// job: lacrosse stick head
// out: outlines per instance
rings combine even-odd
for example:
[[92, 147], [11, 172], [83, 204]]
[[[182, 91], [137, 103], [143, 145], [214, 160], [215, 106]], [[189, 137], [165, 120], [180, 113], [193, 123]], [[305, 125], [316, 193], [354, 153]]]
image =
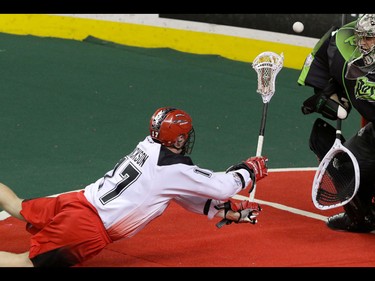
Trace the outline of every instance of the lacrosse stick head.
[[261, 96], [264, 103], [268, 103], [271, 99], [275, 92], [275, 87], [276, 77], [279, 72], [282, 68], [284, 59], [283, 52], [279, 55], [273, 52], [268, 51], [260, 54], [254, 59], [252, 66], [257, 73], [257, 81], [258, 83], [257, 87], [257, 91]]

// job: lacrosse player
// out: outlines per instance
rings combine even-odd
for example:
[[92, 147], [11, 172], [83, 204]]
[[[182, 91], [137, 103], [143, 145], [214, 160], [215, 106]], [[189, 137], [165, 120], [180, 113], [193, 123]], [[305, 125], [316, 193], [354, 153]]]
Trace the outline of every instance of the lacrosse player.
[[[322, 37], [306, 60], [299, 77], [298, 84], [312, 87], [315, 93], [303, 102], [302, 109], [303, 114], [309, 114], [315, 112], [322, 114], [322, 116], [331, 120], [346, 119], [352, 108], [358, 111], [363, 118], [361, 122], [362, 128], [348, 140], [342, 143], [356, 156], [360, 170], [360, 185], [357, 193], [350, 202], [344, 205], [344, 212], [335, 215], [328, 218], [327, 224], [330, 229], [353, 232], [366, 233], [375, 230], [375, 206], [373, 201], [375, 193], [375, 131], [374, 127], [375, 117], [375, 14], [365, 14], [356, 20], [339, 28], [333, 27]], [[326, 126], [315, 126], [319, 123], [315, 122], [310, 137], [309, 144], [311, 149], [317, 156], [320, 161], [332, 145], [335, 138], [335, 129], [327, 123]]]
[[150, 119], [149, 128], [150, 134], [103, 176], [80, 191], [68, 192], [57, 196], [25, 200], [20, 198], [6, 185], [0, 183], [0, 207], [14, 217], [26, 222], [26, 230], [32, 234], [28, 252], [18, 254], [0, 251], [0, 265], [7, 267], [59, 267], [76, 266], [95, 256], [108, 244], [124, 238], [131, 238], [153, 220], [161, 215], [172, 200], [189, 211], [206, 216], [210, 219], [219, 216], [224, 224], [237, 223], [246, 223], [255, 224], [261, 208], [257, 203], [247, 201], [236, 202], [230, 197], [247, 188], [250, 193], [255, 183], [268, 175], [267, 158], [262, 156], [252, 157], [228, 168], [226, 172], [216, 172], [196, 166], [188, 155], [192, 152], [195, 136], [191, 117], [185, 111], [171, 107], [164, 107], [156, 110]]

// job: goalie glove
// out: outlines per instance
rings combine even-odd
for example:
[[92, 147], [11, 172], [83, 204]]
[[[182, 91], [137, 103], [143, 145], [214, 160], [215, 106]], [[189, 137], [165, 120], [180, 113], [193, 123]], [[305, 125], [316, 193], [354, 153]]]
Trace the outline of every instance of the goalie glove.
[[[218, 210], [224, 210], [224, 218], [215, 225], [219, 228], [225, 225], [229, 225], [233, 222], [238, 223], [244, 223], [257, 224], [257, 217], [262, 209], [258, 203], [252, 202], [246, 200], [236, 203], [230, 200], [214, 207]], [[229, 210], [235, 213], [239, 213], [239, 218], [234, 220], [227, 217]], [[233, 216], [233, 214], [230, 215]]]
[[307, 115], [314, 112], [321, 113], [325, 117], [331, 120], [346, 119], [348, 115], [348, 111], [343, 104], [335, 100], [334, 98], [328, 97], [322, 93], [320, 94], [315, 94], [306, 100], [305, 100], [301, 109], [303, 114]]
[[339, 99], [337, 93], [339, 88], [331, 78], [328, 85], [325, 89], [320, 91], [316, 90], [315, 94], [304, 101], [302, 107], [301, 106], [302, 113], [306, 115], [314, 112], [321, 113], [325, 117], [331, 120], [346, 119], [351, 109], [351, 105], [350, 105], [348, 100], [344, 98]]
[[[254, 156], [256, 157], [251, 157], [240, 163], [239, 164], [233, 165], [226, 170], [226, 173], [233, 171], [235, 171], [241, 169], [245, 169], [249, 172], [251, 180], [250, 184], [249, 193], [253, 190], [255, 182], [256, 182], [262, 179], [268, 175], [268, 169], [267, 164], [268, 158], [264, 156]], [[247, 185], [246, 187], [243, 178], [243, 188], [247, 188]], [[242, 178], [242, 175], [239, 176]]]

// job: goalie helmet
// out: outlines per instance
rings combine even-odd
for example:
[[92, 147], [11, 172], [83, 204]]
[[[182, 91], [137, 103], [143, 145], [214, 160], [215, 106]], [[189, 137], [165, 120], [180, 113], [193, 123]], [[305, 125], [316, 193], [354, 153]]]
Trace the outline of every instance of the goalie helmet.
[[354, 30], [355, 37], [357, 48], [356, 52], [348, 62], [348, 69], [346, 77], [349, 78], [355, 79], [361, 76], [365, 76], [369, 73], [375, 71], [375, 14], [365, 14], [357, 20]]
[[[195, 135], [192, 123], [192, 119], [189, 114], [179, 109], [172, 107], [163, 107], [156, 110], [152, 116], [150, 120], [149, 128], [151, 137], [156, 141], [165, 146], [169, 147], [182, 148], [182, 155], [191, 153], [194, 145], [195, 139]], [[181, 136], [183, 137], [184, 143], [181, 147], [176, 147], [176, 144], [181, 141]]]
[[375, 41], [371, 46], [367, 46], [363, 44], [363, 39], [369, 37], [374, 38], [375, 36], [375, 14], [365, 14], [365, 15], [358, 19], [356, 24], [355, 31], [357, 45], [359, 50], [363, 56], [364, 64], [367, 65], [374, 64], [375, 62]]

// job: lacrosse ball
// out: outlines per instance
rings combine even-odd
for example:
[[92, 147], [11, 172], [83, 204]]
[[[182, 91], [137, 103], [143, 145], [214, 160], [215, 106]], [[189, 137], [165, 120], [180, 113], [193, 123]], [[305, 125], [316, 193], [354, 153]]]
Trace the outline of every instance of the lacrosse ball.
[[304, 26], [303, 23], [302, 23], [298, 21], [293, 24], [293, 28], [294, 32], [299, 33], [300, 33], [304, 30]]

